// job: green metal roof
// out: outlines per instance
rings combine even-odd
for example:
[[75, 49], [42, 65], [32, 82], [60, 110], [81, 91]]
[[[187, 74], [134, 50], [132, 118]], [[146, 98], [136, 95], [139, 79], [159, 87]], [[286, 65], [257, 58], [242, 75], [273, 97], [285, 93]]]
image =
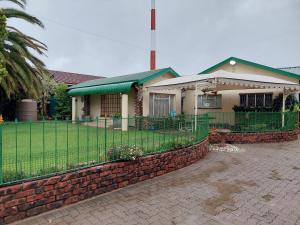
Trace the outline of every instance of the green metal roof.
[[136, 82], [122, 82], [124, 83], [111, 84], [95, 86], [86, 87], [71, 89], [68, 93], [69, 95], [74, 96], [79, 96], [97, 94], [107, 94], [122, 93], [126, 93], [130, 92], [132, 85]]
[[264, 65], [252, 62], [238, 58], [234, 57], [231, 57], [227, 59], [205, 70], [198, 74], [205, 74], [209, 73], [222, 66], [228, 63], [232, 60], [236, 61], [238, 63], [254, 67], [260, 69], [268, 71], [275, 73], [292, 78], [294, 78], [300, 80], [300, 75], [279, 69], [278, 69]]
[[94, 94], [99, 94], [120, 93], [127, 93], [130, 91], [133, 84], [138, 84], [142, 85], [146, 82], [163, 75], [167, 73], [170, 73], [177, 77], [181, 76], [171, 68], [160, 69], [132, 74], [120, 76], [92, 80], [80, 83], [69, 88], [69, 95], [74, 96], [78, 96]]
[[300, 75], [300, 66], [296, 66], [292, 67], [288, 67], [280, 68], [276, 68], [278, 69], [292, 73]]

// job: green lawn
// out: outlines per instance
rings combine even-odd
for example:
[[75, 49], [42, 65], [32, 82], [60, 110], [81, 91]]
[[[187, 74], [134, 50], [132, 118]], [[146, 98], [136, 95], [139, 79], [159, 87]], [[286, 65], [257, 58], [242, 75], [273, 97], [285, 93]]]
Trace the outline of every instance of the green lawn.
[[103, 163], [112, 159], [108, 157], [108, 152], [113, 146], [132, 145], [142, 147], [144, 154], [168, 150], [176, 144], [189, 144], [204, 137], [206, 133], [194, 132], [189, 128], [181, 129], [174, 127], [169, 129], [157, 128], [143, 126], [143, 130], [131, 127], [126, 133], [119, 130], [110, 128], [105, 129], [67, 122], [51, 122], [25, 123], [7, 123], [3, 125], [2, 134], [2, 165], [4, 182], [7, 182], [57, 172], [68, 170], [80, 166], [87, 166], [92, 164]]

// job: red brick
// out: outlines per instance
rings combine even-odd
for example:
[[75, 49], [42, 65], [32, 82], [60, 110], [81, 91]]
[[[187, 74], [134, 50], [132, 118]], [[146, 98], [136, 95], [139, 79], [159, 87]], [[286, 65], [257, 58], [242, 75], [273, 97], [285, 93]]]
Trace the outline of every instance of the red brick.
[[55, 186], [55, 188], [59, 188], [58, 189], [66, 187], [69, 183], [69, 181], [65, 181], [63, 182], [58, 182]]
[[79, 201], [79, 196], [77, 195], [73, 196], [72, 196], [64, 201], [65, 206], [66, 205], [74, 203]]
[[128, 181], [124, 181], [120, 183], [119, 183], [118, 187], [121, 188], [127, 186], [129, 182]]
[[46, 205], [44, 205], [30, 209], [26, 212], [26, 216], [30, 216], [28, 217], [32, 216], [37, 215], [46, 211], [47, 211], [47, 209]]
[[58, 200], [60, 200], [68, 198], [71, 196], [71, 193], [63, 193], [65, 194], [57, 195], [56, 198]]
[[33, 189], [37, 187], [38, 186], [38, 182], [36, 181], [31, 181], [33, 182], [28, 182], [23, 184], [22, 189], [24, 191], [31, 189]]
[[26, 203], [26, 198], [22, 198], [20, 199], [16, 199], [6, 202], [4, 205], [5, 208], [9, 208], [15, 206], [25, 203]]
[[61, 201], [52, 202], [52, 203], [46, 205], [48, 211], [49, 210], [56, 209], [61, 207], [65, 204], [64, 203], [61, 199]]
[[31, 195], [26, 198], [27, 202], [31, 202], [43, 199], [45, 197], [41, 194], [37, 195]]
[[54, 185], [46, 185], [48, 186], [44, 186], [44, 191], [46, 192], [54, 189]]
[[26, 217], [26, 213], [24, 212], [20, 212], [16, 215], [10, 216], [5, 217], [4, 220], [5, 223], [12, 223], [16, 221], [24, 219]]
[[57, 183], [61, 178], [61, 176], [54, 176], [56, 177], [52, 177], [47, 180], [46, 185], [52, 185]]
[[22, 198], [26, 197], [30, 195], [34, 195], [35, 194], [35, 190], [33, 189], [29, 189], [31, 190], [27, 190], [25, 191], [19, 192], [16, 194], [16, 198]]
[[13, 200], [15, 197], [15, 195], [11, 194], [6, 194], [8, 195], [1, 196], [0, 199], [0, 203], [5, 203], [5, 202]]

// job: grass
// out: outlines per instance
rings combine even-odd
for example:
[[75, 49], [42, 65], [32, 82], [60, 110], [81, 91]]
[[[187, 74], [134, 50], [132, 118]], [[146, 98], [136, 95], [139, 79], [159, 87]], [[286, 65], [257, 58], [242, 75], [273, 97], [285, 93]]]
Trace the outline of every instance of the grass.
[[[3, 158], [2, 163], [4, 182], [8, 182], [52, 173], [64, 171], [83, 166], [102, 163], [108, 161], [108, 157], [107, 153], [110, 148], [123, 145], [138, 146], [143, 149], [144, 154], [159, 152], [167, 150], [177, 145], [190, 144], [196, 141], [196, 134], [189, 129], [176, 130], [172, 129], [162, 129], [152, 130], [153, 128], [144, 126], [144, 130], [132, 128], [125, 132], [110, 128], [105, 129], [94, 126], [78, 123], [46, 121], [48, 122], [27, 123], [7, 123], [3, 125], [2, 135], [2, 140]], [[199, 139], [199, 132], [197, 136]]]

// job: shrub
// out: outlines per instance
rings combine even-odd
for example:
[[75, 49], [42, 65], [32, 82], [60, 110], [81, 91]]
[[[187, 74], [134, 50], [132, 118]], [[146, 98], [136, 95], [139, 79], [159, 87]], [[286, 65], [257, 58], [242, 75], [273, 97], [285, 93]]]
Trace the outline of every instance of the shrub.
[[57, 104], [55, 110], [56, 108], [56, 117], [59, 119], [64, 119], [71, 116], [72, 112], [72, 98], [68, 95], [67, 90], [68, 92], [68, 86], [64, 84], [59, 84], [55, 87], [54, 94], [55, 92], [54, 97], [56, 100]]
[[125, 146], [121, 146], [110, 148], [108, 152], [108, 156], [109, 160], [135, 160], [139, 157], [143, 155], [143, 149], [137, 146], [133, 146], [123, 145]]

